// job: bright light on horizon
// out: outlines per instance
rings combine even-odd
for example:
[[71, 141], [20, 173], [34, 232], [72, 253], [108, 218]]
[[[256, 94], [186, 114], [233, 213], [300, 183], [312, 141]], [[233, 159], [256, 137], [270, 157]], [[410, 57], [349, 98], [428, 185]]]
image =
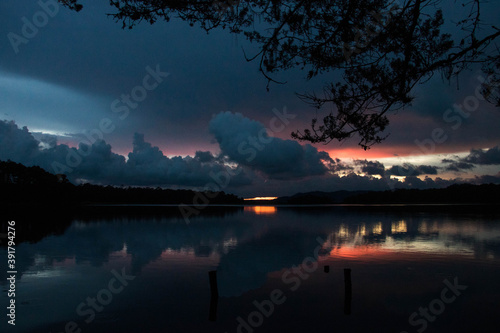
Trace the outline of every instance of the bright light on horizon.
[[274, 200], [278, 198], [279, 197], [256, 197], [252, 198], [246, 198], [243, 200], [248, 201], [265, 200]]

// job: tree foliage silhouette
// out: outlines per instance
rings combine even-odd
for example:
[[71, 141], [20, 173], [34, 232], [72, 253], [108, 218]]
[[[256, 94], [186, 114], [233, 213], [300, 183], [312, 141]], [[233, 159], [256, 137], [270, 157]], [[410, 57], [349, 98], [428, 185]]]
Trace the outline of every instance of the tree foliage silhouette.
[[[132, 28], [143, 20], [152, 24], [159, 20], [169, 21], [174, 16], [186, 21], [191, 25], [199, 24], [207, 32], [216, 28], [228, 29], [233, 33], [242, 34], [251, 41], [260, 44], [260, 52], [246, 59], [258, 61], [261, 73], [271, 82], [277, 82], [272, 75], [292, 68], [305, 70], [309, 79], [328, 72], [336, 73], [338, 79], [324, 87], [323, 92], [298, 94], [300, 98], [318, 108], [330, 105], [330, 111], [319, 124], [317, 118], [312, 119], [311, 128], [292, 133], [292, 137], [314, 143], [336, 140], [342, 141], [357, 135], [359, 139], [359, 145], [365, 149], [384, 140], [386, 136], [384, 132], [389, 122], [388, 115], [410, 105], [414, 98], [412, 91], [417, 84], [425, 83], [438, 72], [446, 80], [450, 80], [475, 64], [482, 64], [483, 70], [490, 75], [491, 80], [484, 83], [482, 92], [486, 100], [499, 106], [500, 98], [492, 92], [499, 82], [500, 57], [495, 42], [500, 34], [500, 29], [481, 20], [483, 0], [456, 1], [454, 5], [466, 8], [468, 13], [457, 21], [454, 36], [442, 31], [444, 20], [441, 0], [289, 0], [239, 0], [109, 0], [116, 11], [110, 15], [125, 28]], [[60, 0], [64, 5], [76, 10], [81, 10], [80, 0]]]

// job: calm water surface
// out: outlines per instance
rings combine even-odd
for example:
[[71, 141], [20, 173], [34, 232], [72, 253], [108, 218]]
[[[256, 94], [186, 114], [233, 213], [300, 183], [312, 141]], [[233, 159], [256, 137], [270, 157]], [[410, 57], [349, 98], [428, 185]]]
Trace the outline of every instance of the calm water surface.
[[[207, 212], [186, 222], [173, 212], [149, 212], [146, 206], [130, 214], [125, 207], [115, 208], [113, 213], [78, 214], [47, 228], [33, 228], [35, 221], [18, 221], [17, 238], [21, 240], [24, 234], [41, 233], [37, 238], [17, 244], [16, 327], [7, 325], [6, 247], [0, 247], [2, 293], [0, 298], [2, 311], [1, 332], [148, 332], [457, 332], [497, 331], [500, 308], [500, 219], [497, 214], [484, 214], [479, 210], [458, 213], [448, 206], [445, 213], [438, 210], [347, 207], [243, 207]], [[216, 271], [219, 298], [211, 297], [208, 271]]]

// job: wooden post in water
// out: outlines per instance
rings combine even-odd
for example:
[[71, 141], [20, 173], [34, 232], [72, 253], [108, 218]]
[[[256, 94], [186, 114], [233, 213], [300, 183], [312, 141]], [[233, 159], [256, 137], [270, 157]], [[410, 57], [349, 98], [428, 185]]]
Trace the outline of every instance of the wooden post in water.
[[351, 273], [351, 269], [345, 267], [344, 272], [345, 291], [344, 308], [344, 314], [349, 315], [351, 314], [351, 308], [352, 290]]
[[218, 295], [217, 276], [217, 272], [215, 271], [209, 271], [209, 279], [211, 295], [210, 299], [209, 320], [210, 321], [216, 321], [217, 317], [217, 309], [218, 301], [219, 293]]
[[215, 271], [209, 271], [209, 280], [210, 284], [211, 296], [217, 298], [219, 297], [218, 291], [217, 280], [217, 271], [213, 270]]
[[324, 271], [325, 273], [329, 273], [330, 269], [330, 266], [329, 265], [325, 265], [324, 267]]
[[215, 322], [217, 318], [217, 312], [218, 302], [218, 298], [211, 296], [210, 300], [209, 317], [209, 321]]

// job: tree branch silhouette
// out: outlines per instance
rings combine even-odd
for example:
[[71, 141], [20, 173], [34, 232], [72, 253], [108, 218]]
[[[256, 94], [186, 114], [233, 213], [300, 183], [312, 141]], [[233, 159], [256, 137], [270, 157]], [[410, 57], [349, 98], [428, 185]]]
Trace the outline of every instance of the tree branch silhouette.
[[[246, 61], [258, 61], [260, 71], [267, 80], [267, 90], [270, 83], [281, 83], [274, 78], [276, 73], [295, 68], [305, 71], [307, 79], [331, 73], [334, 81], [325, 87], [321, 97], [314, 93], [297, 93], [299, 98], [319, 109], [329, 103], [331, 110], [319, 123], [317, 118], [312, 119], [311, 128], [291, 133], [293, 138], [314, 143], [328, 143], [334, 140], [343, 141], [354, 136], [359, 136], [359, 145], [365, 149], [381, 142], [388, 136], [384, 133], [389, 123], [388, 115], [411, 105], [415, 97], [411, 94], [416, 84], [424, 84], [438, 72], [446, 80], [451, 80], [475, 64], [480, 64], [491, 80], [483, 85], [483, 95], [488, 102], [500, 107], [500, 97], [491, 92], [499, 84], [500, 54], [495, 44], [500, 34], [499, 28], [481, 21], [482, 1], [476, 0], [454, 3], [470, 8], [469, 13], [456, 22], [457, 33], [455, 37], [441, 31], [445, 21], [442, 9], [442, 0], [288, 0], [214, 0], [110, 0], [110, 4], [116, 11], [110, 15], [125, 28], [131, 28], [143, 21], [153, 24], [159, 20], [168, 21], [174, 17], [187, 21], [191, 25], [199, 24], [207, 33], [216, 28], [229, 29], [230, 33], [242, 34], [250, 41], [261, 45], [260, 52], [252, 56], [245, 55]], [[80, 0], [58, 0], [72, 10], [81, 10]]]

